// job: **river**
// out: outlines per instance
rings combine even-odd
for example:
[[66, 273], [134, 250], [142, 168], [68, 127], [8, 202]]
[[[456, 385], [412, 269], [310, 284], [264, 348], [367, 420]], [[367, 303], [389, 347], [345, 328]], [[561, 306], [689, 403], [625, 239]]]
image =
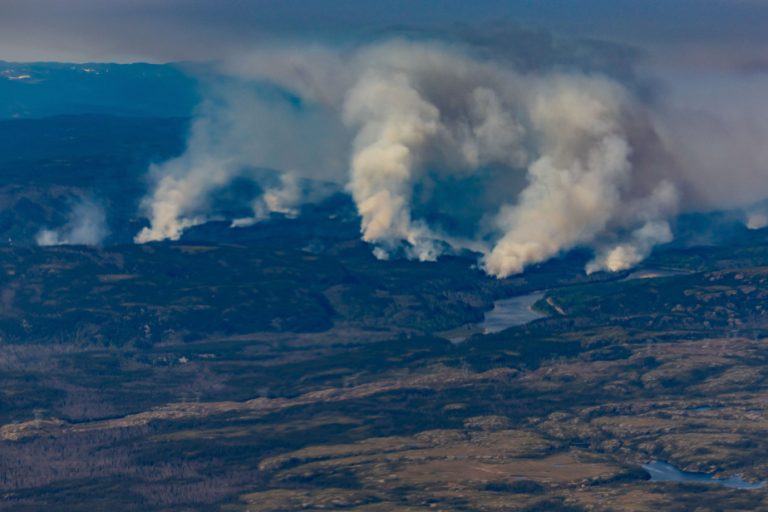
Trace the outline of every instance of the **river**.
[[484, 319], [476, 324], [470, 324], [440, 334], [448, 339], [453, 343], [459, 343], [476, 334], [492, 334], [514, 326], [523, 325], [537, 319], [547, 316], [532, 309], [533, 305], [545, 296], [543, 291], [533, 293], [495, 301], [493, 309], [485, 313]]
[[[454, 343], [459, 343], [478, 333], [489, 334], [499, 332], [511, 327], [523, 325], [546, 316], [545, 314], [535, 311], [532, 306], [545, 296], [546, 290], [494, 301], [494, 308], [486, 313], [483, 320], [477, 324], [467, 325], [448, 331], [439, 334], [447, 338]], [[643, 269], [634, 271], [621, 280], [649, 279], [682, 275], [688, 273], [683, 271], [652, 269]]]
[[544, 297], [545, 292], [541, 291], [525, 295], [495, 301], [493, 309], [489, 311], [485, 314], [484, 319], [479, 325], [482, 330], [483, 334], [489, 334], [501, 331], [514, 326], [523, 325], [537, 319], [542, 318], [546, 315], [533, 309], [534, 304]]

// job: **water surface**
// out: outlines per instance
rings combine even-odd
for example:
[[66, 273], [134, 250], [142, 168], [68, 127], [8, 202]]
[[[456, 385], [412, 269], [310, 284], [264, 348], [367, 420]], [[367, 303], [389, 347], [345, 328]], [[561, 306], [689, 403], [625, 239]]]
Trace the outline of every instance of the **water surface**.
[[545, 317], [545, 314], [538, 312], [533, 309], [533, 305], [538, 301], [544, 297], [544, 291], [500, 300], [494, 302], [494, 308], [490, 311], [486, 313], [483, 321], [479, 325], [484, 334], [488, 334], [498, 332], [513, 326], [523, 325], [537, 319]]
[[683, 471], [672, 465], [661, 461], [652, 461], [652, 463], [641, 465], [651, 477], [651, 481], [658, 482], [690, 482], [715, 484], [730, 488], [746, 490], [763, 488], [767, 483], [763, 481], [753, 483], [745, 481], [741, 477], [736, 476], [725, 478], [717, 478], [709, 474]]

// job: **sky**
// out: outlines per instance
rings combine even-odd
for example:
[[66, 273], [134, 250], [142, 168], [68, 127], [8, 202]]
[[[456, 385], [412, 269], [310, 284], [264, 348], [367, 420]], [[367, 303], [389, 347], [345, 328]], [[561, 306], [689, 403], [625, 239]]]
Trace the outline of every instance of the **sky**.
[[492, 23], [507, 23], [549, 30], [560, 34], [599, 38], [636, 45], [653, 54], [655, 62], [661, 65], [704, 67], [734, 67], [748, 70], [764, 68], [768, 63], [762, 50], [768, 37], [768, 0], [474, 0], [224, 0], [1, 0], [0, 5], [0, 59], [11, 61], [144, 61], [157, 62], [218, 59], [268, 40], [302, 38], [328, 40], [355, 40], [397, 28], [414, 28], [424, 30], [443, 30], [457, 23], [479, 28]]

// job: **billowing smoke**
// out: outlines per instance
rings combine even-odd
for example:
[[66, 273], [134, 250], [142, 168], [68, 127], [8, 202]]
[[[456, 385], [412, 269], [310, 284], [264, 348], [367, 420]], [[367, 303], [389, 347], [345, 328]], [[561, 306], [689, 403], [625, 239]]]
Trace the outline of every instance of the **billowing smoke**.
[[637, 202], [631, 203], [620, 213], [632, 219], [631, 225], [639, 226], [624, 235], [613, 233], [608, 238], [619, 239], [610, 243], [597, 244], [595, 258], [586, 266], [586, 271], [590, 273], [601, 270], [618, 271], [633, 267], [647, 257], [655, 246], [672, 241], [673, 236], [671, 227], [667, 219], [674, 213], [679, 201], [679, 195], [676, 187], [667, 181], [660, 181], [651, 194]]
[[280, 176], [280, 182], [278, 186], [270, 187], [265, 189], [260, 197], [254, 199], [251, 203], [253, 215], [249, 217], [238, 218], [232, 221], [231, 227], [247, 227], [267, 218], [273, 212], [282, 214], [290, 218], [296, 217], [298, 214], [297, 206], [302, 202], [302, 192], [296, 177], [287, 173]]
[[413, 215], [415, 186], [429, 179], [437, 184], [451, 176], [464, 177], [481, 172], [490, 164], [502, 164], [513, 174], [525, 165], [528, 155], [525, 145], [526, 129], [516, 118], [504, 95], [513, 92], [502, 87], [517, 87], [518, 77], [509, 75], [507, 85], [503, 77], [486, 65], [481, 65], [466, 58], [428, 47], [398, 44], [372, 49], [360, 56], [360, 74], [346, 96], [343, 105], [344, 121], [355, 130], [348, 187], [361, 215], [363, 239], [376, 244], [385, 251], [395, 250], [404, 241], [406, 253], [422, 260], [432, 260], [445, 250], [444, 246], [475, 248], [479, 241], [457, 239], [448, 233], [438, 231]]
[[268, 49], [230, 61], [222, 68], [229, 84], [215, 92], [193, 127], [185, 155], [154, 168], [155, 188], [143, 203], [151, 224], [135, 237], [137, 242], [179, 238], [185, 228], [208, 220], [211, 193], [254, 168], [273, 169], [283, 174], [278, 185], [262, 186], [262, 196], [253, 199], [253, 216], [233, 220], [232, 226], [252, 225], [275, 211], [292, 216], [305, 198], [297, 180], [307, 178], [337, 182], [351, 194], [360, 215], [362, 238], [374, 246], [374, 253], [382, 259], [397, 254], [430, 261], [445, 253], [468, 250], [480, 253], [485, 271], [503, 278], [576, 247], [591, 247], [595, 254], [586, 271], [617, 271], [632, 267], [648, 255], [655, 245], [672, 240], [671, 217], [696, 196], [696, 179], [680, 170], [695, 158], [670, 158], [672, 144], [693, 148], [694, 142], [682, 141], [677, 130], [682, 117], [662, 111], [635, 96], [632, 89], [602, 74], [548, 69], [519, 71], [510, 59], [494, 58], [465, 47], [437, 43], [395, 40], [352, 49], [284, 47]]
[[[154, 181], [152, 193], [142, 201], [142, 210], [150, 220], [150, 226], [141, 230], [134, 239], [138, 243], [165, 240], [178, 240], [186, 229], [210, 220], [211, 194], [241, 177], [250, 177], [264, 185], [264, 195], [253, 200], [253, 217], [235, 220], [234, 226], [243, 226], [267, 217], [270, 212], [292, 213], [304, 199], [298, 179], [333, 180], [345, 166], [344, 150], [339, 147], [346, 139], [337, 133], [344, 129], [324, 108], [298, 104], [300, 98], [269, 86], [233, 80], [211, 83], [208, 100], [200, 107], [200, 112], [190, 130], [186, 151], [179, 157], [151, 167], [150, 176]], [[280, 171], [281, 176], [277, 184], [261, 180], [264, 169]]]
[[36, 236], [36, 243], [41, 246], [66, 245], [99, 245], [109, 233], [104, 210], [102, 206], [90, 199], [84, 198], [75, 203], [69, 213], [67, 222], [61, 227], [57, 229], [42, 229]]

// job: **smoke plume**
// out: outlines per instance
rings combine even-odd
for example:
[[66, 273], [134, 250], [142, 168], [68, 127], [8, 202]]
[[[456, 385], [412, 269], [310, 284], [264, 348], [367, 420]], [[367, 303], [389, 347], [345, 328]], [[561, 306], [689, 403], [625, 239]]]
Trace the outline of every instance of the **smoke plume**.
[[37, 244], [41, 246], [66, 245], [99, 245], [109, 233], [104, 209], [94, 201], [84, 198], [74, 204], [69, 214], [66, 224], [57, 229], [44, 229], [38, 232], [36, 239]]
[[[338, 146], [345, 140], [337, 133], [343, 128], [324, 108], [297, 104], [299, 98], [274, 88], [241, 81], [223, 80], [210, 84], [208, 100], [200, 107], [198, 115], [190, 130], [186, 151], [175, 159], [151, 166], [149, 175], [153, 181], [152, 192], [142, 201], [141, 210], [150, 219], [150, 226], [141, 230], [134, 239], [138, 243], [165, 240], [178, 240], [186, 229], [210, 220], [211, 194], [241, 177], [253, 179], [262, 185], [264, 195], [253, 200], [253, 218], [236, 220], [235, 225], [240, 226], [266, 218], [270, 212], [291, 213], [305, 199], [298, 183], [299, 178], [312, 178], [316, 180], [333, 180], [344, 167], [344, 150]], [[279, 171], [282, 175], [278, 184], [263, 180], [265, 169]]]
[[[155, 188], [142, 204], [152, 224], [137, 235], [136, 242], [178, 238], [186, 228], [208, 219], [210, 194], [252, 168], [268, 168], [283, 173], [278, 186], [262, 186], [262, 196], [253, 199], [253, 216], [234, 220], [232, 226], [250, 225], [277, 211], [291, 216], [305, 199], [296, 182], [305, 178], [336, 182], [350, 193], [361, 217], [361, 234], [381, 259], [398, 254], [425, 260], [465, 250], [481, 253], [482, 267], [493, 276], [505, 277], [576, 247], [591, 247], [595, 254], [586, 271], [619, 271], [638, 264], [656, 246], [673, 238], [670, 220], [680, 208], [703, 204], [701, 185], [690, 171], [702, 152], [678, 128], [691, 120], [656, 101], [638, 97], [634, 88], [604, 74], [551, 68], [519, 70], [510, 58], [497, 58], [466, 46], [420, 41], [391, 40], [361, 47], [336, 49], [322, 46], [269, 48], [228, 61], [220, 70], [230, 82], [206, 104], [193, 128], [185, 155], [154, 168]], [[681, 156], [670, 156], [681, 146]]]

